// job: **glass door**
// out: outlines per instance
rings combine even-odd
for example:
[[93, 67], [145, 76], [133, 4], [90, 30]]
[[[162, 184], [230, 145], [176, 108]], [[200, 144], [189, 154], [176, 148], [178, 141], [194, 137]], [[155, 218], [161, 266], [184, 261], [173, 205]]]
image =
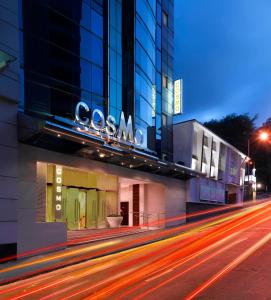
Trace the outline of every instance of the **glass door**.
[[87, 228], [86, 227], [86, 201], [87, 195], [86, 191], [80, 189], [78, 197], [79, 203], [79, 229]]

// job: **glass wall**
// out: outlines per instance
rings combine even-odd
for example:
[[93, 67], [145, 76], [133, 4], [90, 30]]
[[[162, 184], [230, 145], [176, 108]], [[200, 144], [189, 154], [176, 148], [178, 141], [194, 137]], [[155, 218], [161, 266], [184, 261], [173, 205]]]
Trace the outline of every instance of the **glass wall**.
[[161, 68], [162, 78], [166, 77], [166, 85], [162, 85], [162, 105], [161, 109], [162, 113], [161, 140], [161, 155], [165, 157], [169, 160], [173, 159], [172, 155], [173, 151], [173, 54], [174, 32], [174, 13], [173, 0], [161, 0], [161, 12], [160, 21], [162, 34], [161, 51], [161, 55], [162, 61]]
[[156, 150], [159, 156], [168, 160], [172, 160], [173, 142], [173, 125], [172, 121], [173, 111], [173, 1], [169, 0], [136, 0], [136, 7], [135, 34], [135, 116], [136, 126], [142, 128], [145, 135], [148, 139], [146, 146], [152, 150]]
[[109, 114], [113, 115], [118, 122], [122, 109], [122, 0], [109, 0], [109, 10], [108, 14], [109, 18], [109, 56], [108, 60], [109, 78]]
[[156, 89], [156, 48], [155, 44], [156, 24], [156, 1], [138, 0], [136, 2], [135, 38], [135, 118], [136, 126], [141, 128], [147, 140], [145, 146], [155, 151], [155, 119], [153, 119], [153, 114]]
[[47, 181], [46, 198], [46, 222], [66, 222], [68, 230], [75, 230], [87, 228], [102, 228], [107, 227], [106, 215], [117, 214], [118, 210], [118, 178], [112, 175], [90, 172], [77, 169], [53, 165], [54, 164], [46, 164]]
[[24, 75], [24, 86], [22, 100], [25, 111], [47, 115], [57, 115], [72, 118], [76, 103], [81, 99], [88, 103], [90, 107], [104, 109], [104, 39], [104, 0], [85, 0], [70, 1], [60, 0], [56, 1], [50, 0], [21, 0], [22, 20], [20, 30], [24, 56], [21, 60], [21, 64]]

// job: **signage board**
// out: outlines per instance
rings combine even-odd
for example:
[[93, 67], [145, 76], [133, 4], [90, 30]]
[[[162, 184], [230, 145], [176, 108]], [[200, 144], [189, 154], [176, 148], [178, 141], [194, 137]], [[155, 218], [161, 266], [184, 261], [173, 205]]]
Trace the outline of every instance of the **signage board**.
[[183, 83], [182, 79], [179, 79], [174, 81], [174, 113], [175, 115], [184, 113], [183, 112]]
[[62, 166], [57, 165], [55, 166], [54, 183], [54, 188], [55, 206], [55, 219], [58, 220], [62, 220], [62, 209], [63, 205], [62, 200], [62, 178], [63, 170]]
[[108, 115], [106, 119], [101, 110], [97, 109], [91, 110], [86, 102], [80, 101], [77, 105], [75, 111], [75, 123], [78, 125], [77, 130], [82, 131], [91, 135], [95, 134], [99, 134], [102, 138], [106, 138], [113, 141], [126, 144], [131, 145], [131, 144], [137, 147], [142, 147], [144, 140], [143, 132], [139, 129], [134, 130], [133, 123], [130, 115], [126, 123], [125, 117], [122, 111], [118, 125], [113, 115]]

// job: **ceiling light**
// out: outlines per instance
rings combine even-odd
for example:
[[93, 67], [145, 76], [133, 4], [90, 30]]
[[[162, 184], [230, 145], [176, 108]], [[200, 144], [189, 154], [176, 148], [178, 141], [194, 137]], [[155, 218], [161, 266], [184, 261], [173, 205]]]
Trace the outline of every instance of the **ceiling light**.
[[100, 158], [104, 158], [105, 156], [105, 154], [104, 153], [100, 153], [99, 156]]

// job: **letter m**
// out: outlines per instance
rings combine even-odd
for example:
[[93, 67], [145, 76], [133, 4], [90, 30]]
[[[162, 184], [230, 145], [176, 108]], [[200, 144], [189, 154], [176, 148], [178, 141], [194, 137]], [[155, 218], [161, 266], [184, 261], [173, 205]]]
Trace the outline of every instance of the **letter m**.
[[129, 116], [127, 124], [126, 123], [123, 111], [121, 114], [120, 122], [118, 130], [118, 136], [117, 134], [118, 139], [123, 139], [124, 141], [128, 141], [127, 140], [132, 143], [133, 141], [133, 131], [132, 120], [131, 116]]

